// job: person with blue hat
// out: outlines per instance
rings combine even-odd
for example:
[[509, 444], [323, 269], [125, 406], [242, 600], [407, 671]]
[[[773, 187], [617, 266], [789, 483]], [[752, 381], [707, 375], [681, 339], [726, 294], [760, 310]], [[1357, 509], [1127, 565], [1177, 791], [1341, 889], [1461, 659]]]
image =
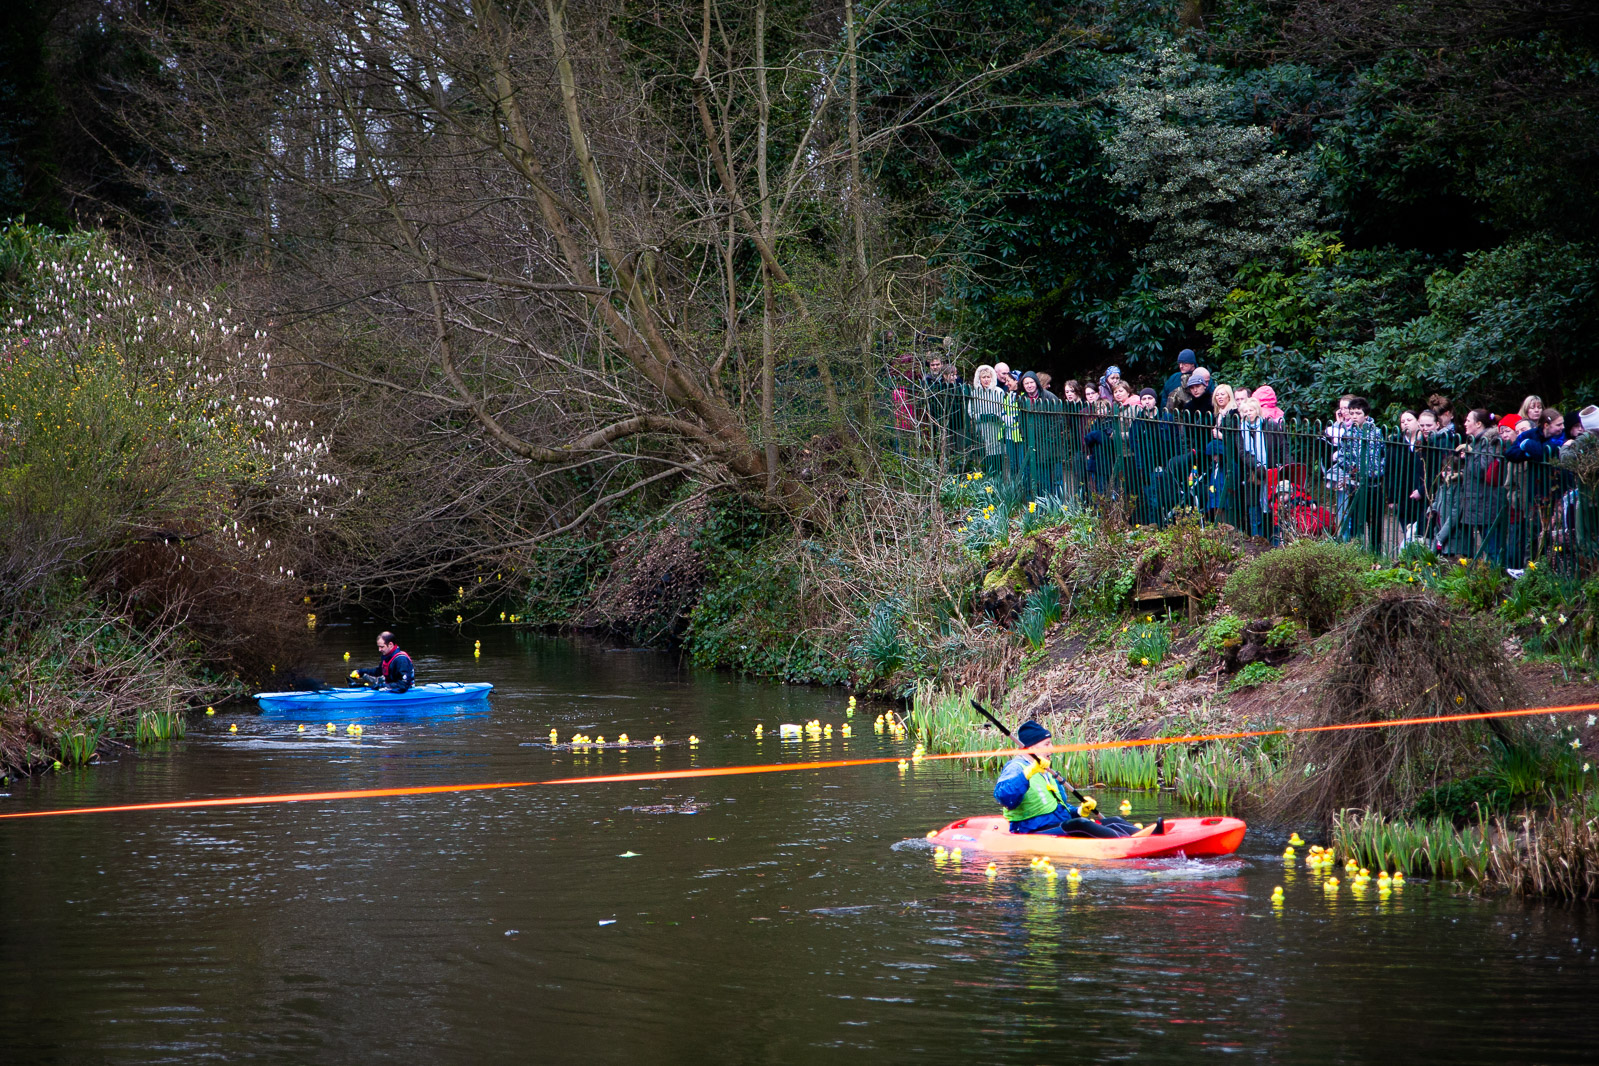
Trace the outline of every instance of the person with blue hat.
[[[1127, 837], [1139, 831], [1135, 825], [1116, 816], [1096, 816], [1097, 802], [1091, 797], [1080, 797], [1081, 803], [1075, 808], [1065, 801], [1065, 793], [1071, 789], [1050, 767], [1050, 732], [1036, 721], [1027, 721], [1016, 731], [1017, 742], [1025, 751], [1011, 760], [1001, 772], [994, 789], [994, 797], [1005, 811], [1011, 832], [1064, 836], [1110, 838]], [[1153, 829], [1154, 834], [1162, 834], [1164, 827], [1162, 818]]]
[[1175, 391], [1184, 387], [1188, 377], [1197, 367], [1197, 357], [1194, 350], [1186, 348], [1179, 352], [1177, 359], [1178, 371], [1167, 378], [1164, 387], [1161, 392], [1162, 401], [1170, 398]]

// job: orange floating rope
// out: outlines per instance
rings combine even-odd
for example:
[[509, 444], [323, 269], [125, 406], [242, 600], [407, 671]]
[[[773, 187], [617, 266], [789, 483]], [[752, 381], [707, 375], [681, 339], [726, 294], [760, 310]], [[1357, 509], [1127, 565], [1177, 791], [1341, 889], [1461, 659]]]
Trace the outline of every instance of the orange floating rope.
[[[329, 801], [469, 792], [556, 785], [576, 785], [731, 776], [892, 764], [903, 761], [901, 756], [891, 756], [662, 771], [652, 771], [526, 781], [498, 782], [293, 793], [244, 797], [228, 797], [21, 812], [0, 814], [0, 819], [36, 818], [53, 816]], [[1259, 738], [1272, 736], [1457, 723], [1495, 719], [1599, 711], [1599, 703], [1556, 706], [1304, 727], [1052, 745], [1050, 752], [1069, 752]], [[983, 751], [950, 753], [922, 756], [926, 761], [986, 758], [1020, 754], [1022, 749], [1006, 748]]]

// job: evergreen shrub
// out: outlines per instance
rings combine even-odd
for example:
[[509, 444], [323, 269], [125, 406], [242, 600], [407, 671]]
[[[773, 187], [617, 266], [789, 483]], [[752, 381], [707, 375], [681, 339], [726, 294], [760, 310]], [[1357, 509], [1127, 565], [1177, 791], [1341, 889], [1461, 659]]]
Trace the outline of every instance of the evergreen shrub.
[[1242, 613], [1254, 616], [1287, 616], [1304, 623], [1314, 635], [1326, 632], [1359, 601], [1364, 588], [1363, 577], [1370, 567], [1369, 557], [1354, 544], [1306, 538], [1263, 554], [1241, 566], [1227, 581], [1224, 592], [1226, 602]]

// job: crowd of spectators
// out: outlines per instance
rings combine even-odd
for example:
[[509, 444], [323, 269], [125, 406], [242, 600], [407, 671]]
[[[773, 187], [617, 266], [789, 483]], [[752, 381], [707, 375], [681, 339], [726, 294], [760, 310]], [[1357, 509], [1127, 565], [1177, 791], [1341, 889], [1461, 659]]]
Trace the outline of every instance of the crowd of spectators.
[[1576, 481], [1551, 461], [1584, 434], [1599, 434], [1599, 406], [1561, 413], [1532, 394], [1514, 411], [1458, 410], [1448, 397], [1436, 393], [1383, 428], [1367, 398], [1345, 394], [1326, 423], [1287, 417], [1272, 386], [1219, 383], [1191, 349], [1182, 350], [1172, 374], [1143, 388], [1112, 365], [1096, 380], [1064, 380], [1057, 391], [1049, 373], [1014, 370], [1004, 362], [976, 366], [968, 381], [943, 354], [902, 363], [893, 396], [894, 418], [902, 440], [939, 447], [1036, 497], [1102, 494], [1128, 499], [1142, 523], [1165, 523], [1177, 509], [1193, 508], [1254, 535], [1280, 540], [1285, 532], [1334, 535], [1389, 552], [1414, 541], [1440, 552], [1483, 557], [1514, 569], [1571, 536], [1578, 526]]

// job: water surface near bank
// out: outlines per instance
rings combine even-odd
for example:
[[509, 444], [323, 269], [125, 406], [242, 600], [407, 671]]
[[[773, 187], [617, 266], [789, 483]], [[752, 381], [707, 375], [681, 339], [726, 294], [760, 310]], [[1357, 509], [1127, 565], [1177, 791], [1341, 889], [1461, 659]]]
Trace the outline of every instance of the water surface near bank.
[[[1233, 860], [1084, 868], [1081, 887], [1046, 880], [1012, 860], [990, 881], [981, 862], [937, 865], [921, 838], [927, 829], [992, 806], [986, 782], [947, 762], [703, 779], [0, 822], [0, 1058], [9, 1063], [260, 1061], [290, 1063], [997, 1061], [1187, 1061], [1222, 1051], [1266, 1061], [1592, 1062], [1599, 1022], [1589, 1003], [1598, 973], [1591, 909], [1473, 899], [1421, 882], [1388, 899], [1324, 894], [1303, 869], [1284, 872], [1280, 840], [1254, 833]], [[226, 706], [172, 749], [12, 788], [0, 811], [234, 795], [553, 777], [909, 752], [856, 715], [854, 737], [792, 743], [751, 737], [755, 722], [845, 721], [841, 692], [776, 686], [686, 669], [674, 655], [493, 630], [478, 633], [426, 632], [407, 638], [423, 678], [494, 681], [489, 707], [365, 722], [362, 737]], [[666, 748], [583, 755], [543, 747], [552, 726], [562, 734], [665, 736]], [[369, 632], [333, 627], [321, 633], [322, 677], [371, 659]], [[1135, 818], [1176, 809], [1134, 794]], [[1281, 914], [1267, 903], [1274, 884], [1287, 889]]]

